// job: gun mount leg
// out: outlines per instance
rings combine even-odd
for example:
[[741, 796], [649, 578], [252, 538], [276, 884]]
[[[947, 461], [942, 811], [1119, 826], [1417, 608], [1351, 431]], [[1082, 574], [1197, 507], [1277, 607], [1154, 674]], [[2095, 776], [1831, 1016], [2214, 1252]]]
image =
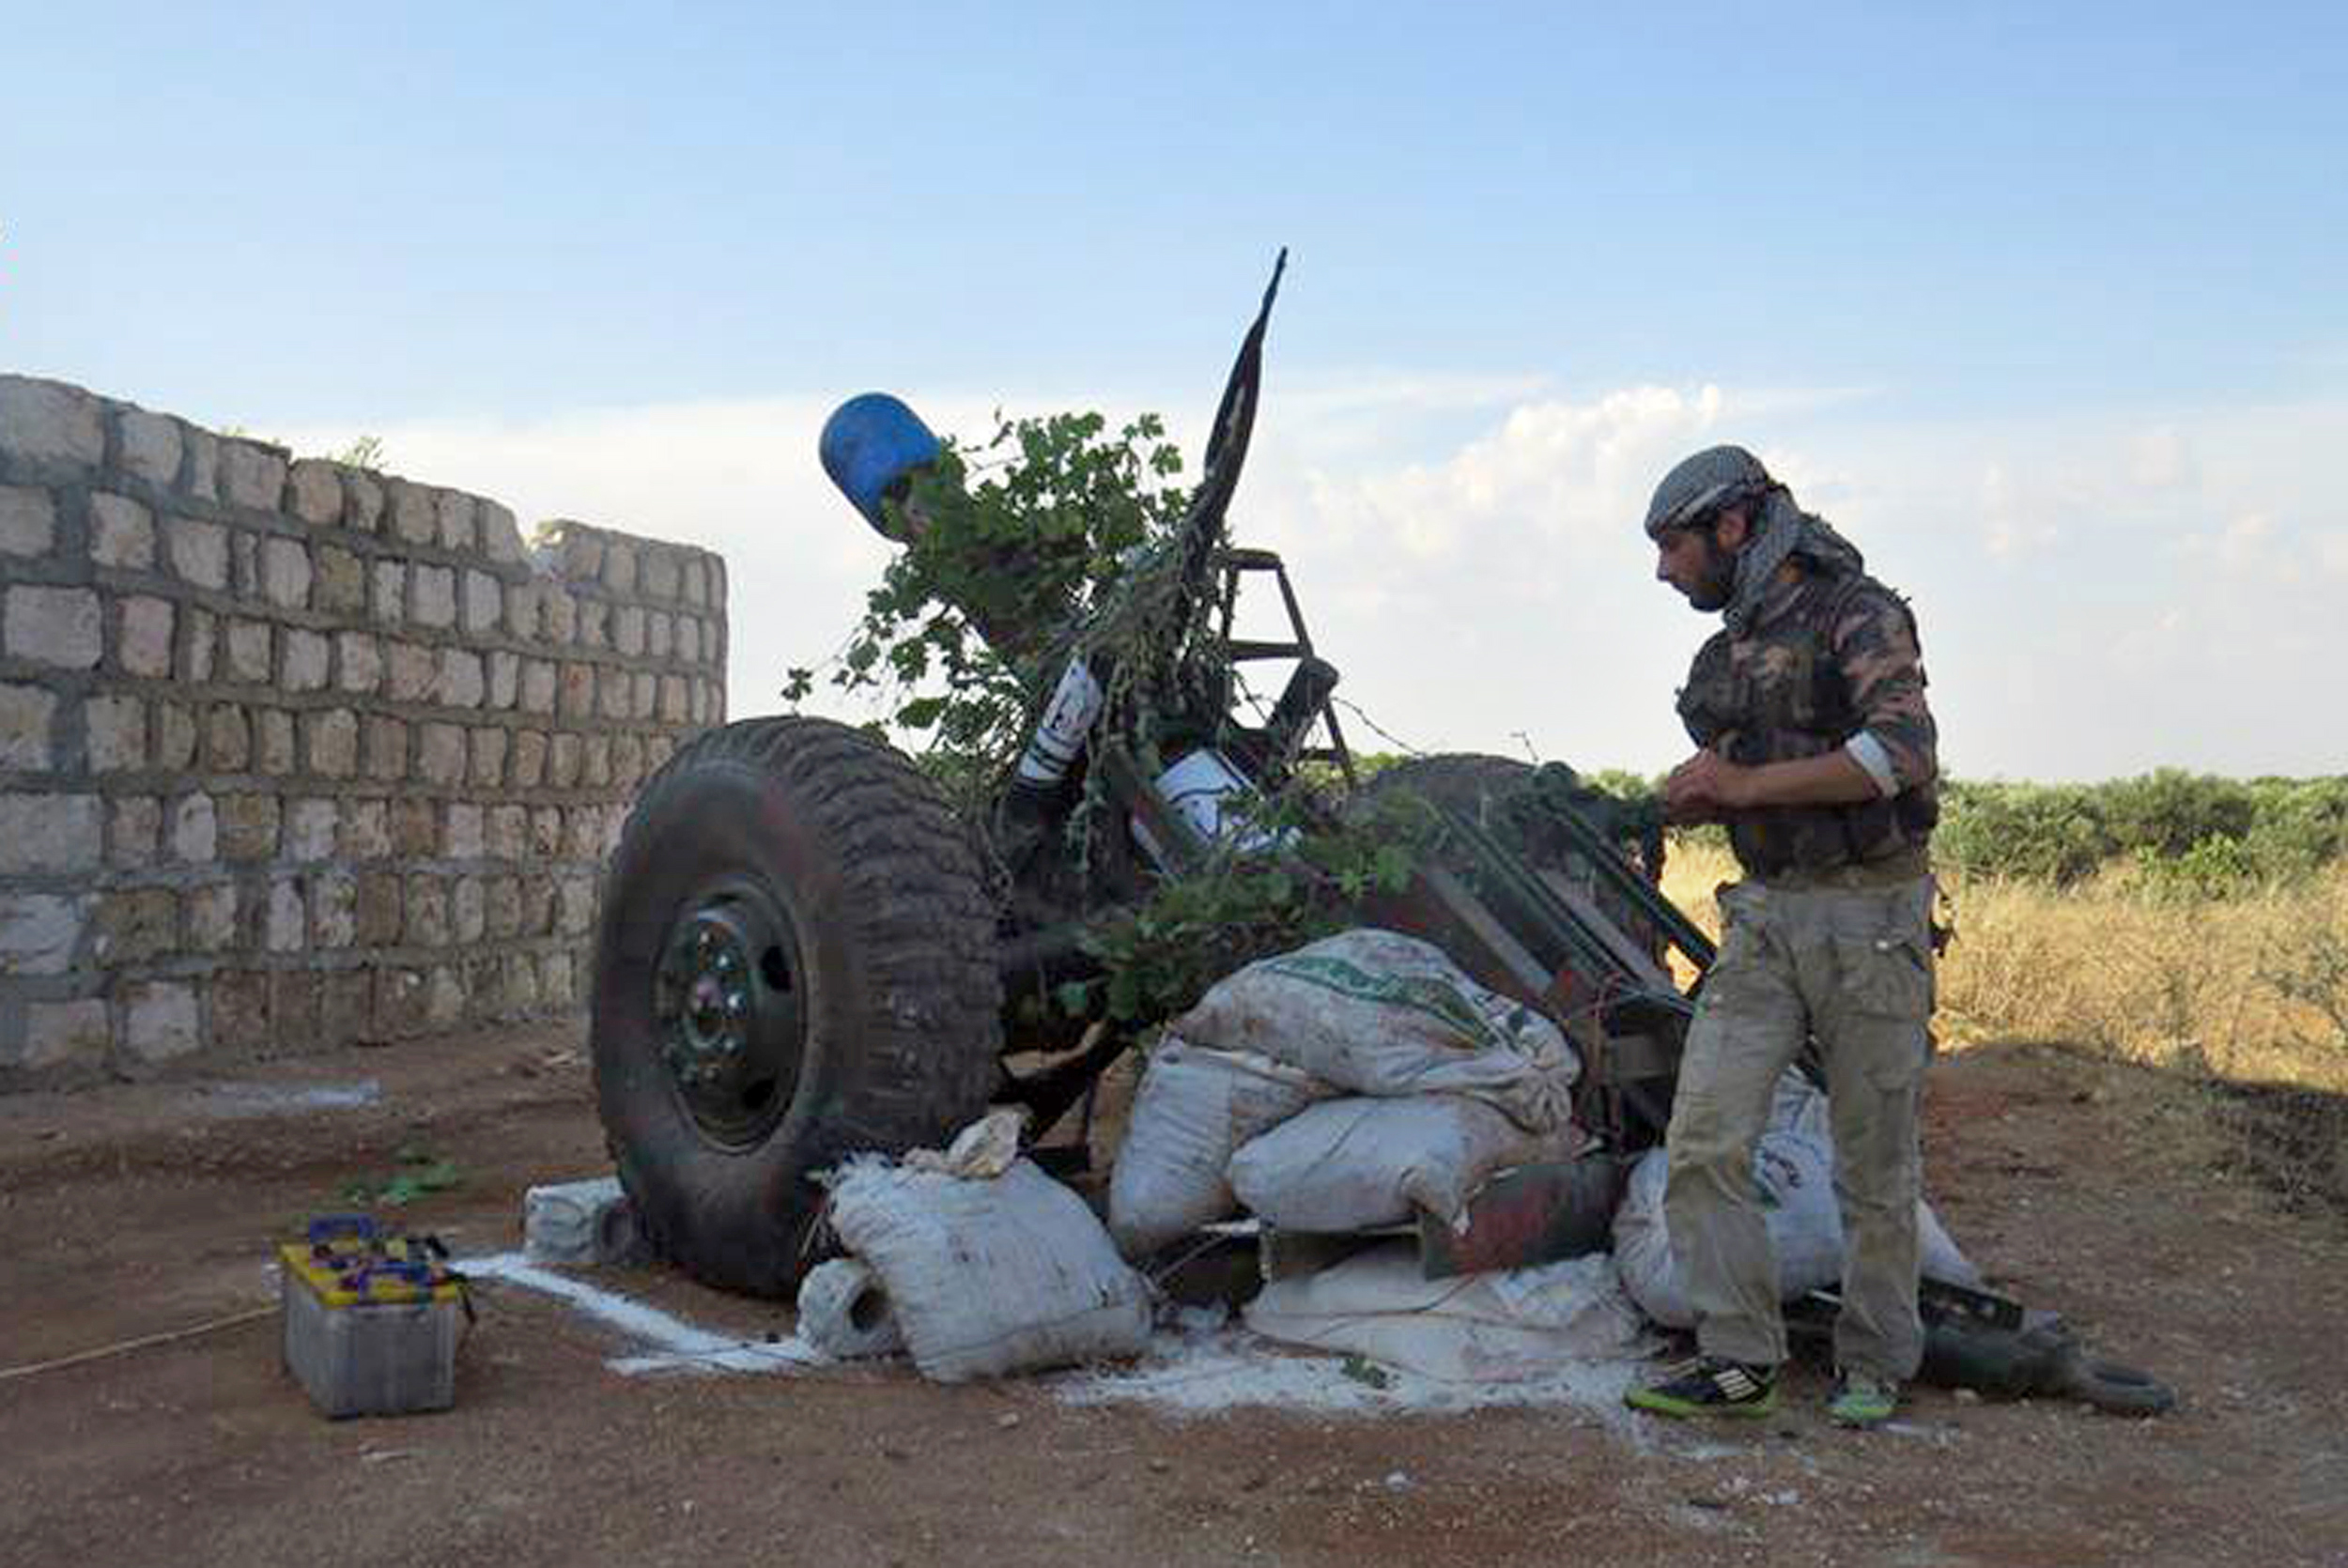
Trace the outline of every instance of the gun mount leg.
[[889, 747], [844, 725], [797, 717], [745, 721], [702, 735], [679, 751], [641, 791], [606, 875], [589, 1026], [599, 1111], [624, 1183], [657, 1249], [704, 1283], [764, 1295], [786, 1294], [813, 1259], [809, 1243], [822, 1195], [809, 1176], [858, 1150], [896, 1151], [943, 1137], [983, 1108], [999, 1073], [1000, 1022], [994, 913], [964, 831], [934, 787]]

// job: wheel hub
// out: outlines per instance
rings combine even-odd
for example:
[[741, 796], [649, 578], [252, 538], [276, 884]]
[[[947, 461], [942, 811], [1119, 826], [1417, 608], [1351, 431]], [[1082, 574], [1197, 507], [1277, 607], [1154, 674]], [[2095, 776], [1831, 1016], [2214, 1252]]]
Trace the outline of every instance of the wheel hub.
[[673, 927], [656, 971], [653, 1012], [660, 1058], [690, 1115], [712, 1140], [728, 1145], [754, 1144], [770, 1130], [789, 1104], [805, 1045], [796, 936], [782, 907], [758, 887], [728, 883], [688, 904]]

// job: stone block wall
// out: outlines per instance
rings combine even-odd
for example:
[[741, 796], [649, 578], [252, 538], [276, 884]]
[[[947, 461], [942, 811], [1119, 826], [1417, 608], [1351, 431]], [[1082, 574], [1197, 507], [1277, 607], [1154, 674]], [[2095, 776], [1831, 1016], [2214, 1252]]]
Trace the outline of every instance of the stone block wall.
[[712, 552], [568, 523], [548, 525], [527, 548], [511, 513], [495, 501], [220, 435], [60, 383], [0, 376], [0, 1086], [150, 1072], [179, 1059], [286, 1053], [575, 1007], [584, 992], [601, 865], [638, 784], [685, 736], [723, 719], [725, 567]]

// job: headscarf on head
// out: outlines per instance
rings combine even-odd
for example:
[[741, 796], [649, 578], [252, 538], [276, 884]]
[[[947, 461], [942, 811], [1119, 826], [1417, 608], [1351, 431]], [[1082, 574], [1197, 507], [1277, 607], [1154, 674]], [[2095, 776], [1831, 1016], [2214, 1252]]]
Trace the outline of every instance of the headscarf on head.
[[1722, 617], [1732, 635], [1742, 636], [1755, 624], [1784, 561], [1798, 555], [1810, 560], [1824, 576], [1841, 576], [1863, 570], [1863, 556], [1822, 518], [1800, 510], [1788, 492], [1747, 449], [1723, 444], [1699, 452], [1675, 467], [1660, 484], [1651, 501], [1645, 526], [1649, 537], [1660, 537], [1665, 530], [1698, 521], [1725, 507], [1742, 505], [1748, 514], [1748, 540], [1738, 554], [1732, 594]]

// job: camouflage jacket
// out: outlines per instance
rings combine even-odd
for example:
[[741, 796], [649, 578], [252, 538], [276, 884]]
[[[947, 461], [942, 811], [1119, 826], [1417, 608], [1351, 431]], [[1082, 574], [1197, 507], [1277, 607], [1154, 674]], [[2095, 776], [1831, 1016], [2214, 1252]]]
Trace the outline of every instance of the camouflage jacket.
[[1797, 580], [1774, 587], [1743, 636], [1722, 630], [1699, 650], [1677, 709], [1693, 741], [1741, 765], [1801, 759], [1834, 751], [1864, 730], [1879, 745], [1897, 788], [1894, 794], [1848, 805], [1761, 807], [1730, 815], [1732, 847], [1748, 874], [1765, 878], [1793, 870], [1814, 873], [1923, 851], [1938, 818], [1936, 727], [1928, 707], [1915, 621], [1905, 600], [1857, 568], [1797, 558], [1804, 571]]

